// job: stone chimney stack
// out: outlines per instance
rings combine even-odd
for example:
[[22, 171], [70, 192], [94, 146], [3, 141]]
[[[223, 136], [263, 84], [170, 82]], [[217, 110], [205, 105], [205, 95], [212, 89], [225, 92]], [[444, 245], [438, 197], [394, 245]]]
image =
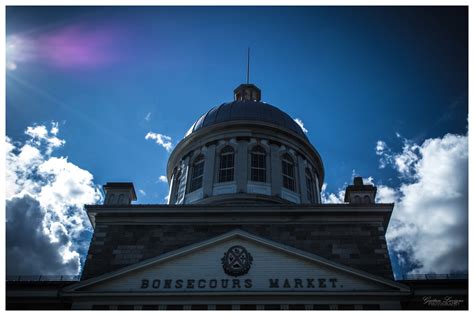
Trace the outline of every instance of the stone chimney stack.
[[130, 205], [132, 201], [136, 201], [137, 197], [135, 192], [133, 183], [129, 182], [109, 182], [103, 186], [105, 192], [105, 196], [104, 205]]
[[345, 193], [344, 202], [348, 202], [351, 204], [375, 204], [375, 198], [377, 190], [375, 186], [370, 184], [366, 185], [363, 184], [362, 177], [354, 177], [353, 185], [349, 185], [346, 189]]

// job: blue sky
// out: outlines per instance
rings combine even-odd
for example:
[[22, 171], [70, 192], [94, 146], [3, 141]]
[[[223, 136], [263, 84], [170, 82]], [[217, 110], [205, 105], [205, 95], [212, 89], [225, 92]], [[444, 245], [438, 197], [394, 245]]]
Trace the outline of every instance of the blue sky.
[[[132, 181], [138, 193], [138, 203], [163, 204], [169, 187], [158, 179], [164, 174], [169, 151], [144, 136], [150, 132], [169, 136], [174, 146], [198, 117], [212, 107], [231, 100], [233, 89], [245, 81], [247, 47], [251, 48], [250, 81], [261, 88], [263, 100], [302, 120], [310, 140], [322, 157], [325, 169], [325, 199], [335, 198], [355, 174], [386, 188], [396, 202], [406, 206], [404, 187], [421, 182], [423, 163], [444, 149], [452, 148], [447, 133], [467, 138], [468, 78], [467, 57], [467, 7], [118, 7], [7, 7], [7, 27], [6, 134], [13, 141], [25, 143], [38, 138], [40, 130], [26, 134], [27, 127], [46, 126], [50, 136], [66, 141], [58, 146], [45, 143], [55, 150], [50, 157], [67, 157], [68, 162], [91, 173], [94, 186], [111, 181]], [[409, 258], [411, 252], [391, 247], [392, 261], [399, 272], [425, 265], [417, 260], [394, 260], [398, 255]], [[459, 214], [467, 213], [467, 195], [461, 197]], [[56, 134], [50, 132], [53, 126], [60, 131]], [[461, 183], [460, 189], [463, 193], [468, 188]], [[461, 156], [456, 152], [446, 151], [450, 155]], [[427, 144], [428, 139], [441, 140]]]

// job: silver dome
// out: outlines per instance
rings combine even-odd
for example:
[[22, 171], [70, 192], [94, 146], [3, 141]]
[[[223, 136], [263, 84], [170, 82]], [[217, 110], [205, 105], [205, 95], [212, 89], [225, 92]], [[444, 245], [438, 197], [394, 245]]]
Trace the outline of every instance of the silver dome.
[[298, 124], [287, 114], [276, 107], [263, 102], [254, 101], [248, 100], [250, 101], [235, 101], [227, 103], [224, 103], [211, 109], [197, 120], [188, 131], [185, 136], [187, 136], [196, 131], [206, 127], [225, 122], [238, 121], [253, 121], [264, 122], [274, 124], [292, 131], [307, 139], [306, 135]]

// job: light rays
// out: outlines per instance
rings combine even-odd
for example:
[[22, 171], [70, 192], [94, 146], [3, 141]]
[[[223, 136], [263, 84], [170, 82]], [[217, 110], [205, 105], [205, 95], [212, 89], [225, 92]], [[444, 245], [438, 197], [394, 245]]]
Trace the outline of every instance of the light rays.
[[40, 63], [57, 68], [68, 70], [81, 70], [94, 69], [114, 63], [120, 59], [120, 49], [117, 48], [120, 43], [119, 39], [120, 29], [112, 25], [104, 24], [91, 24], [80, 22], [79, 23], [71, 24], [53, 28], [49, 27], [42, 31], [36, 30], [7, 36], [6, 41], [6, 66], [8, 71], [13, 71], [23, 64], [30, 62]]
[[109, 130], [109, 129], [103, 127], [103, 125], [97, 123], [88, 116], [82, 111], [77, 110], [76, 107], [70, 105], [65, 103], [56, 97], [49, 93], [22, 79], [10, 72], [7, 72], [7, 77], [23, 87], [54, 104], [71, 113], [77, 118], [101, 131], [108, 136], [120, 140], [130, 146], [130, 142]]

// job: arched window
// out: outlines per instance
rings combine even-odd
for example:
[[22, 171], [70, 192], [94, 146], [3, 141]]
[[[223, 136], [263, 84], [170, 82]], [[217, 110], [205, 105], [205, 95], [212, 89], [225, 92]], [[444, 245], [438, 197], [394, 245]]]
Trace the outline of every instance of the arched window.
[[294, 164], [293, 160], [289, 154], [285, 154], [282, 158], [282, 175], [283, 185], [284, 187], [293, 191], [296, 191], [295, 183], [295, 179]]
[[222, 150], [220, 154], [219, 173], [218, 182], [226, 182], [233, 181], [234, 177], [234, 151], [232, 147], [228, 146], [223, 149]]
[[204, 157], [202, 154], [195, 158], [195, 159], [192, 165], [191, 181], [190, 186], [189, 192], [192, 192], [202, 187], [203, 174], [204, 168]]
[[115, 194], [111, 194], [108, 199], [108, 204], [114, 204], [115, 202]]
[[315, 202], [314, 197], [314, 183], [312, 175], [309, 169], [307, 168], [306, 167], [305, 174], [306, 178], [306, 182], [307, 198], [310, 203], [314, 203]]
[[360, 204], [361, 203], [361, 199], [360, 196], [356, 195], [354, 198], [354, 200], [356, 204]]
[[371, 203], [371, 200], [369, 196], [367, 195], [365, 195], [364, 198], [364, 203], [369, 204]]
[[264, 182], [266, 182], [266, 153], [264, 149], [260, 146], [257, 146], [252, 149], [251, 154], [251, 181]]

